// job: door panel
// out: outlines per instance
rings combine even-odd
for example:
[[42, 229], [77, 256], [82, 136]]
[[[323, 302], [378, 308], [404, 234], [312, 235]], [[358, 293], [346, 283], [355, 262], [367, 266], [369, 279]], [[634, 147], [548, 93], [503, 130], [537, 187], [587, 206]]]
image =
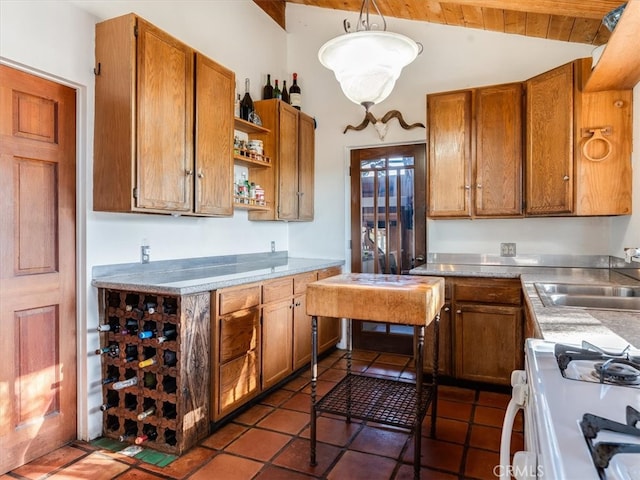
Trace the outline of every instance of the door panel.
[[0, 349], [3, 353], [0, 372], [0, 474], [24, 464], [76, 438], [76, 312], [75, 289], [75, 90], [4, 66], [0, 66], [0, 332]]
[[[354, 150], [351, 155], [351, 198], [352, 272], [371, 273], [401, 274], [424, 262], [426, 254], [425, 205], [425, 146], [421, 144]], [[354, 326], [353, 342], [355, 347], [396, 353], [413, 354], [413, 328], [399, 325], [355, 321]]]

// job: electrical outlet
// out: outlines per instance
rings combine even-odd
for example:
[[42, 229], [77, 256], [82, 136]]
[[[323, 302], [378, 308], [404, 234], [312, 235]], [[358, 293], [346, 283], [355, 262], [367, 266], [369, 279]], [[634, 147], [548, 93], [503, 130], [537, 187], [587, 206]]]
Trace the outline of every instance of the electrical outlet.
[[148, 245], [142, 245], [141, 248], [141, 263], [145, 264], [150, 262], [150, 246]]
[[271, 241], [270, 246], [271, 244], [271, 251], [273, 254], [276, 250], [275, 241]]
[[516, 243], [501, 243], [500, 246], [500, 255], [503, 257], [515, 257], [516, 255]]

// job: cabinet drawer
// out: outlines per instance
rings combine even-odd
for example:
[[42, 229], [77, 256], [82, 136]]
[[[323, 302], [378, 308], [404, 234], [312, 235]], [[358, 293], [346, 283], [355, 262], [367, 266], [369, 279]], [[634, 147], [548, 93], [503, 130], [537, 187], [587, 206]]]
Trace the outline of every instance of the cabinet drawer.
[[306, 292], [307, 285], [317, 280], [317, 272], [313, 272], [309, 272], [301, 274], [294, 276], [293, 280], [294, 290], [294, 294], [301, 294]]
[[260, 285], [251, 285], [238, 288], [222, 290], [219, 294], [219, 314], [222, 315], [232, 312], [256, 306], [260, 304]]
[[318, 280], [338, 275], [342, 273], [342, 267], [340, 266], [336, 266], [332, 267], [329, 267], [318, 271]]
[[260, 311], [257, 307], [252, 309], [239, 311], [220, 318], [220, 363], [224, 363], [257, 348], [259, 344], [259, 323]]
[[522, 288], [520, 282], [516, 281], [496, 279], [474, 279], [472, 280], [460, 280], [455, 282], [453, 288], [454, 298], [456, 302], [465, 301], [487, 303], [498, 304], [521, 305]]
[[283, 299], [293, 296], [293, 277], [285, 277], [279, 279], [268, 281], [263, 284], [263, 302], [264, 304]]
[[220, 394], [219, 409], [220, 415], [224, 415], [243, 403], [256, 394], [257, 394], [259, 385], [259, 367], [258, 358], [256, 352], [252, 351], [220, 367]]

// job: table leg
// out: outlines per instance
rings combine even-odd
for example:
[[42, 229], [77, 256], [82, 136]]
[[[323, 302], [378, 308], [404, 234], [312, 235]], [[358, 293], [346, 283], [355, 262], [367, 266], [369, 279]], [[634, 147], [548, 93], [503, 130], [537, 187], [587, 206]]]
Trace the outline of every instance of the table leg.
[[425, 330], [425, 326], [416, 327], [418, 336], [417, 346], [416, 371], [416, 423], [413, 434], [414, 434], [414, 480], [420, 480], [421, 450], [422, 416], [423, 380], [423, 365]]
[[346, 323], [347, 347], [347, 409], [346, 422], [349, 423], [351, 422], [351, 396], [352, 398], [351, 385], [352, 353], [352, 319], [348, 318]]
[[317, 316], [312, 316], [312, 328], [311, 339], [312, 347], [311, 370], [311, 401], [310, 424], [310, 466], [317, 466], [316, 455], [316, 404], [318, 361], [318, 320]]
[[431, 412], [431, 423], [430, 434], [431, 438], [436, 438], [436, 420], [437, 414], [438, 392], [438, 381], [439, 359], [439, 350], [440, 330], [439, 326], [440, 320], [440, 313], [438, 313], [433, 320], [434, 321], [433, 360], [432, 389]]

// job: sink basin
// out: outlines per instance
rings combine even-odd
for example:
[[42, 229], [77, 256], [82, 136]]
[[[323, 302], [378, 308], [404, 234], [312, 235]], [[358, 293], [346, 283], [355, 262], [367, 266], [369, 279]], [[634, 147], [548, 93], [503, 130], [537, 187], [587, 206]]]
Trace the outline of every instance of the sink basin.
[[570, 284], [558, 283], [536, 283], [535, 286], [544, 305], [548, 307], [555, 306], [612, 310], [640, 310], [640, 286], [613, 285]]
[[640, 297], [640, 286], [608, 285], [574, 284], [558, 283], [539, 283], [535, 284], [539, 294], [556, 294], [579, 295], [614, 297]]

